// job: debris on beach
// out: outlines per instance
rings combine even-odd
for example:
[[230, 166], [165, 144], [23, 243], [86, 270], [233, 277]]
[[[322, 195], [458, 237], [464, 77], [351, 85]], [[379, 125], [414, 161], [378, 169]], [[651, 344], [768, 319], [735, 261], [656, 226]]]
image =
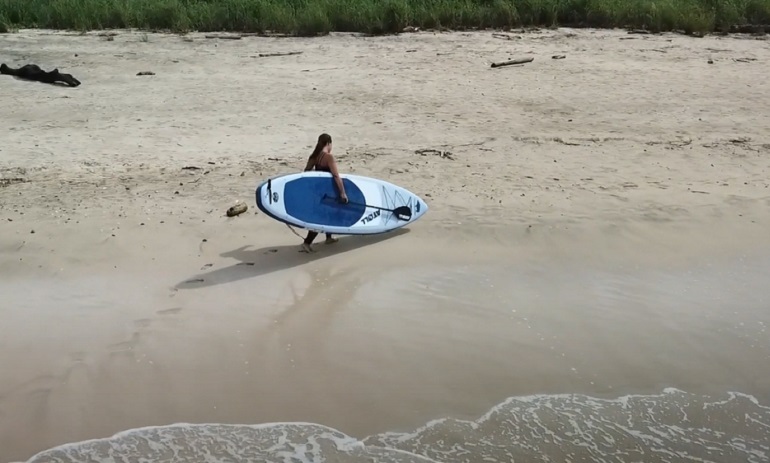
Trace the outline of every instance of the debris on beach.
[[18, 177], [14, 177], [16, 178], [0, 178], [0, 187], [7, 187], [11, 185], [21, 183], [25, 183], [29, 181], [24, 178]]
[[55, 85], [60, 83], [70, 87], [77, 87], [81, 85], [80, 81], [70, 74], [66, 73], [61, 73], [57, 67], [50, 71], [45, 71], [35, 64], [27, 64], [18, 68], [13, 68], [4, 63], [0, 64], [0, 74], [13, 76], [22, 79]]
[[136, 74], [138, 76], [150, 76], [155, 75], [155, 73], [151, 71], [141, 71]]
[[505, 66], [518, 65], [528, 63], [534, 60], [533, 56], [528, 58], [522, 58], [501, 62], [493, 62], [491, 65], [492, 68], [502, 67]]
[[245, 203], [238, 202], [238, 203], [228, 209], [226, 213], [228, 217], [233, 217], [241, 214], [247, 211], [248, 207]]
[[416, 33], [420, 31], [419, 27], [410, 26], [406, 26], [402, 31], [404, 33]]
[[251, 56], [254, 57], [272, 57], [285, 56], [298, 55], [304, 53], [301, 51], [291, 51], [289, 52], [284, 52], [264, 53], [260, 53], [260, 54], [256, 56]]
[[563, 59], [567, 58], [566, 57], [566, 55], [554, 55], [553, 54], [552, 59], [556, 60]]
[[436, 155], [444, 159], [455, 160], [452, 153], [449, 151], [444, 151], [433, 149], [419, 149], [414, 152], [419, 155], [426, 156], [430, 154]]

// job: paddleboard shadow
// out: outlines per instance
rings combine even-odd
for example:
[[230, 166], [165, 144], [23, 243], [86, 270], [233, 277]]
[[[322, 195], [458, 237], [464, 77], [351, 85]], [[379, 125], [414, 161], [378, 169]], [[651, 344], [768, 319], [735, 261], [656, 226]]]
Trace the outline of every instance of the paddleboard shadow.
[[173, 288], [180, 289], [192, 289], [213, 286], [261, 276], [274, 272], [292, 268], [327, 257], [337, 255], [381, 242], [410, 232], [408, 228], [402, 228], [387, 233], [372, 235], [348, 236], [340, 236], [337, 243], [327, 245], [323, 242], [325, 238], [322, 233], [313, 245], [316, 252], [310, 254], [301, 252], [299, 244], [265, 247], [252, 250], [250, 246], [245, 246], [220, 254], [221, 257], [238, 260], [235, 264], [195, 275], [176, 284]]

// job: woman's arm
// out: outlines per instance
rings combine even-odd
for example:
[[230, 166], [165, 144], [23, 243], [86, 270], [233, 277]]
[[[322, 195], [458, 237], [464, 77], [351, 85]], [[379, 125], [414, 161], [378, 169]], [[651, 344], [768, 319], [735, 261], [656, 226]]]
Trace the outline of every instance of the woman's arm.
[[343, 183], [337, 168], [336, 161], [332, 155], [329, 155], [328, 165], [330, 171], [334, 178], [340, 193], [340, 197], [347, 202], [347, 198]]

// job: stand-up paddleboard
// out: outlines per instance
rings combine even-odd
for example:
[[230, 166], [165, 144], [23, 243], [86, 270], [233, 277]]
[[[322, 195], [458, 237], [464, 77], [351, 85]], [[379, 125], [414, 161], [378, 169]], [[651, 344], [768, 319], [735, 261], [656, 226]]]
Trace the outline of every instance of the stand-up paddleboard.
[[333, 176], [329, 172], [308, 171], [271, 177], [256, 188], [256, 200], [258, 208], [273, 219], [301, 228], [326, 233], [356, 235], [385, 233], [414, 222], [427, 212], [428, 206], [420, 197], [401, 187], [379, 179], [349, 174], [340, 174], [349, 202], [343, 205], [339, 200], [339, 195]]

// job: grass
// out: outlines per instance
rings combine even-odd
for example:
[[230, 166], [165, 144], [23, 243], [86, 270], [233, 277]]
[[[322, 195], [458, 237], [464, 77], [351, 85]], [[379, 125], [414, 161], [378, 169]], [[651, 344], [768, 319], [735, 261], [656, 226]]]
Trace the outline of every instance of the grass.
[[381, 34], [399, 32], [407, 25], [426, 29], [462, 29], [507, 28], [526, 26], [619, 27], [642, 28], [657, 31], [709, 32], [727, 30], [731, 25], [770, 25], [770, 0], [0, 0], [0, 32], [21, 28], [35, 28], [85, 30], [133, 28], [148, 30], [206, 31], [274, 32], [308, 36], [336, 31]]

